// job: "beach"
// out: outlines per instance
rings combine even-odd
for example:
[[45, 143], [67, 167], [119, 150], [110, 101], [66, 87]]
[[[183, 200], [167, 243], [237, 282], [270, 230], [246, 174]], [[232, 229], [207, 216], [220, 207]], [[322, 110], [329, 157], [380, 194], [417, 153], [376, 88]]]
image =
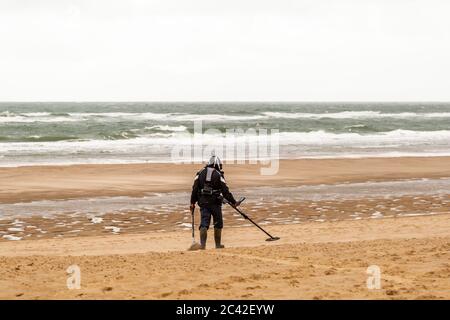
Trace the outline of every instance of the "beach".
[[[272, 176], [259, 175], [260, 165], [225, 165], [225, 175], [231, 190], [237, 196], [247, 196], [241, 208], [272, 234], [282, 238], [277, 242], [264, 242], [266, 236], [228, 207], [224, 207], [224, 241], [226, 249], [214, 250], [210, 239], [206, 251], [186, 251], [191, 243], [189, 203], [189, 195], [192, 179], [201, 166], [197, 164], [108, 164], [10, 167], [0, 169], [0, 202], [3, 214], [0, 224], [0, 276], [1, 298], [12, 299], [317, 299], [449, 299], [450, 295], [450, 215], [450, 198], [448, 184], [450, 173], [450, 157], [401, 157], [391, 158], [281, 160], [279, 174]], [[81, 272], [81, 289], [69, 290], [66, 285], [68, 266], [79, 265]], [[381, 270], [381, 289], [368, 289], [366, 285], [368, 266], [377, 265]]]
[[[322, 1], [234, 1], [217, 4], [213, 1], [97, 1], [0, 1], [1, 40], [0, 71], [0, 300], [146, 300], [147, 314], [171, 313], [182, 317], [220, 314], [306, 314], [303, 306], [269, 302], [273, 300], [450, 300], [450, 92], [448, 85], [450, 42], [450, 1], [402, 1]], [[101, 313], [132, 314], [115, 301], [113, 309], [102, 306]], [[207, 303], [203, 300], [219, 301], [222, 308]], [[148, 300], [157, 301], [152, 309]], [[79, 302], [76, 311], [83, 312]]]
[[[235, 230], [225, 229], [224, 240], [229, 248], [221, 250], [186, 251], [190, 241], [188, 232], [171, 232], [164, 235], [151, 233], [136, 235], [98, 236], [59, 240], [55, 239], [1, 243], [0, 271], [1, 299], [8, 299], [450, 299], [449, 235], [450, 219], [445, 215], [429, 217], [411, 217], [362, 221], [346, 221], [272, 227], [270, 231], [282, 237], [277, 243], [266, 244], [262, 235], [252, 228], [244, 227]], [[68, 290], [66, 286], [68, 275], [65, 269], [74, 264], [80, 267], [81, 275], [81, 289]], [[368, 266], [377, 265], [381, 268], [381, 288], [369, 290], [366, 285]]]

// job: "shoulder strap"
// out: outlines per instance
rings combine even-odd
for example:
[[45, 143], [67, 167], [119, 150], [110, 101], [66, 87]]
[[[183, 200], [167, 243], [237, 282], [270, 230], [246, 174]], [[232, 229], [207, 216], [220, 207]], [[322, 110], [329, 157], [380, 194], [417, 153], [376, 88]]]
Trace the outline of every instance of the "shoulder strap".
[[207, 168], [206, 181], [206, 182], [210, 182], [211, 181], [213, 172], [217, 169], [209, 167]]

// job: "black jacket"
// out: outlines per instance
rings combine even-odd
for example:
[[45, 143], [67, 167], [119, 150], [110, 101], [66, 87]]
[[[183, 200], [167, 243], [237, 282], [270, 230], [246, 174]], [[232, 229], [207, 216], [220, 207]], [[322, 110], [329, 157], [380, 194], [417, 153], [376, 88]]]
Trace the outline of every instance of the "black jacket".
[[[203, 206], [213, 204], [221, 204], [222, 202], [219, 195], [221, 195], [232, 204], [235, 204], [236, 202], [225, 181], [223, 173], [216, 169], [208, 167], [205, 167], [195, 175], [194, 182], [192, 189], [191, 198], [191, 204], [198, 202], [199, 206]], [[209, 187], [214, 191], [213, 194], [205, 194], [204, 190], [208, 188]], [[211, 171], [208, 177], [208, 168]]]

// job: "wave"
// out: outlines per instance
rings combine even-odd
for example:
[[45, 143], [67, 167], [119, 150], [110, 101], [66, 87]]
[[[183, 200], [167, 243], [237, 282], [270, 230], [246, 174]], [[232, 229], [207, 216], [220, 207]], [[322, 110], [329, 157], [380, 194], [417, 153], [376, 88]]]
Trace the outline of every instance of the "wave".
[[19, 114], [7, 111], [5, 111], [0, 113], [0, 123], [27, 123], [46, 122], [50, 123], [55, 122], [75, 122], [80, 120], [75, 119], [62, 115], [55, 115], [51, 113], [45, 112], [23, 113]]
[[168, 131], [173, 132], [182, 132], [187, 130], [187, 127], [181, 125], [179, 126], [160, 125], [156, 125], [156, 126], [145, 127], [145, 129], [150, 130]]
[[[246, 142], [251, 143], [266, 140], [267, 136], [251, 134], [243, 134], [232, 136], [228, 135], [208, 134], [203, 134], [200, 140], [186, 131], [184, 132], [173, 133], [167, 134], [155, 133], [145, 136], [127, 137], [127, 139], [109, 140], [99, 139], [58, 141], [56, 136], [54, 141], [23, 142], [0, 142], [2, 153], [29, 149], [58, 151], [63, 149], [68, 151], [79, 150], [87, 151], [97, 149], [117, 148], [119, 150], [129, 148], [146, 146], [150, 147], [195, 144], [208, 144], [227, 143], [234, 142], [239, 143]], [[447, 145], [450, 152], [450, 130], [430, 131], [422, 131], [396, 130], [387, 132], [366, 134], [358, 133], [333, 133], [320, 130], [319, 131], [303, 132], [276, 132], [272, 134], [272, 138], [278, 140], [280, 145], [334, 145], [338, 146], [355, 145], [359, 145], [365, 147], [383, 147], [388, 144], [401, 146], [415, 144], [419, 145], [425, 143], [430, 145], [437, 144]], [[46, 137], [33, 136], [29, 138], [38, 140]]]
[[297, 144], [334, 145], [354, 145], [364, 143], [367, 147], [379, 145], [383, 146], [388, 143], [397, 143], [400, 147], [402, 144], [439, 143], [445, 142], [444, 143], [450, 146], [450, 130], [428, 131], [415, 131], [399, 129], [391, 131], [376, 133], [334, 133], [323, 131], [323, 130], [307, 132], [285, 132], [279, 133], [279, 137], [281, 144]]
[[[450, 151], [450, 130], [428, 131], [395, 130], [386, 132], [370, 133], [355, 132], [335, 133], [321, 130], [306, 132], [275, 132], [270, 136], [260, 135], [249, 132], [232, 136], [223, 134], [202, 134], [201, 139], [195, 140], [185, 126], [156, 126], [146, 127], [145, 129], [158, 131], [145, 134], [129, 131], [123, 131], [102, 137], [102, 139], [83, 139], [79, 137], [62, 135], [58, 136], [46, 136], [34, 135], [28, 136], [19, 141], [9, 137], [0, 137], [0, 144], [3, 150], [13, 149], [19, 150], [21, 145], [25, 148], [48, 148], [52, 149], [63, 148], [70, 145], [76, 148], [94, 149], [98, 146], [113, 147], [121, 145], [152, 145], [167, 146], [188, 144], [192, 143], [197, 144], [202, 142], [206, 144], [237, 142], [245, 142], [256, 143], [265, 139], [277, 139], [280, 145], [332, 145], [341, 146], [362, 144], [376, 148], [394, 144], [399, 146], [426, 143], [430, 145], [437, 144], [447, 144]], [[361, 128], [360, 124], [349, 127]]]
[[430, 113], [401, 112], [399, 113], [385, 113], [378, 111], [342, 111], [344, 112], [330, 113], [299, 113], [277, 112], [264, 112], [263, 114], [268, 117], [273, 118], [300, 119], [300, 118], [311, 119], [324, 119], [328, 118], [333, 119], [361, 119], [384, 118], [450, 118], [450, 112]]
[[[172, 133], [157, 132], [146, 136], [130, 137], [126, 139], [95, 140], [40, 141], [26, 142], [8, 142], [0, 141], [0, 166], [18, 166], [36, 164], [100, 163], [130, 163], [153, 162], [172, 162], [171, 151], [180, 149], [189, 150], [194, 145], [219, 151], [233, 143], [247, 149], [260, 143], [267, 141], [267, 137], [251, 134], [232, 137], [213, 134], [204, 134], [201, 139], [194, 139], [187, 131]], [[282, 132], [273, 134], [271, 143], [278, 142], [280, 149], [280, 158], [339, 158], [368, 157], [437, 156], [450, 155], [450, 130], [432, 131], [423, 131], [395, 130], [388, 132], [373, 134], [345, 133], [340, 134], [322, 131], [302, 132]]]
[[87, 121], [91, 120], [96, 121], [101, 121], [102, 119], [115, 120], [143, 121], [147, 120], [160, 121], [189, 122], [197, 120], [212, 122], [242, 121], [280, 119], [365, 119], [388, 118], [406, 119], [439, 118], [450, 118], [450, 112], [442, 112], [422, 113], [410, 112], [388, 113], [377, 111], [345, 111], [333, 113], [310, 113], [288, 112], [265, 112], [253, 114], [231, 114], [226, 115], [220, 114], [164, 113], [145, 112], [141, 113], [117, 112], [93, 113], [52, 113], [48, 112], [16, 113], [8, 111], [0, 112], [0, 123], [17, 122], [31, 123], [34, 122], [68, 122]]
[[178, 122], [207, 121], [211, 122], [230, 121], [240, 121], [255, 120], [267, 118], [267, 116], [261, 115], [233, 115], [211, 114], [199, 114], [177, 113], [151, 113], [153, 112], [135, 113], [114, 112], [106, 113], [61, 113], [59, 114], [43, 112], [18, 114], [7, 112], [0, 113], [0, 122], [7, 123], [12, 123], [55, 122], [67, 122], [92, 121], [111, 120], [118, 120], [141, 121], [149, 120], [158, 121], [174, 121]]
[[212, 114], [203, 114], [181, 113], [154, 113], [152, 112], [136, 113], [112, 112], [114, 113], [70, 113], [70, 116], [80, 119], [99, 118], [119, 119], [140, 120], [153, 120], [186, 122], [197, 121], [199, 120], [204, 121], [237, 121], [254, 120], [267, 118], [268, 117], [260, 114], [252, 115], [234, 115]]
[[46, 136], [32, 135], [25, 138], [24, 141], [35, 142], [42, 142], [61, 141], [68, 141], [77, 139], [77, 137], [71, 136]]

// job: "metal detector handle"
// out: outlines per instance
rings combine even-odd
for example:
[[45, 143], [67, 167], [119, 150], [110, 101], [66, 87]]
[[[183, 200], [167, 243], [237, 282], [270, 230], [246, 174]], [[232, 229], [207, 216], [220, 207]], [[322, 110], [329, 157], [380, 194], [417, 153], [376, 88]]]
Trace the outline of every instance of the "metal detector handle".
[[246, 198], [245, 197], [241, 197], [236, 203], [236, 207], [240, 205]]
[[[237, 201], [235, 206], [237, 207], [238, 206], [247, 198], [244, 197], [242, 197]], [[233, 206], [229, 201], [222, 196], [222, 203], [225, 204], [231, 204], [229, 205]]]
[[232, 205], [229, 201], [224, 198], [223, 197], [222, 201], [224, 204], [228, 204], [232, 207], [238, 212], [246, 219], [249, 219], [247, 215], [238, 208], [239, 205], [246, 199], [245, 197], [241, 197], [236, 203], [235, 205]]
[[194, 229], [194, 218], [195, 214], [194, 216], [195, 207], [191, 209], [192, 223], [192, 236], [193, 240], [195, 236]]

